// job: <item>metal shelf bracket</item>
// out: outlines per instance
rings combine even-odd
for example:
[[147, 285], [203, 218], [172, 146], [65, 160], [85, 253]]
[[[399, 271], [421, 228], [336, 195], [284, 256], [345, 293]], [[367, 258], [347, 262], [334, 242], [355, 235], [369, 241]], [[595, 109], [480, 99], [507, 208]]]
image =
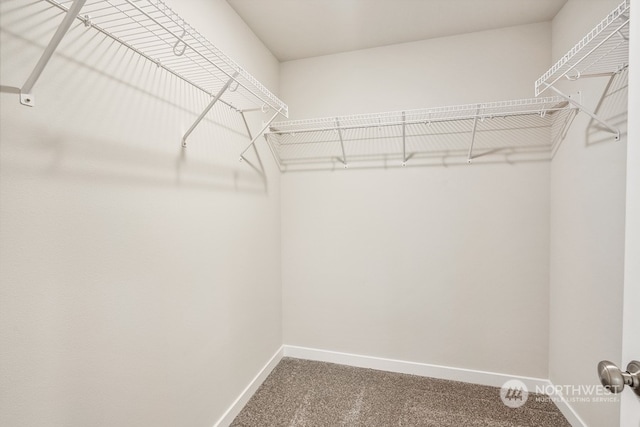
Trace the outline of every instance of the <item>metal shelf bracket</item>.
[[275, 112], [275, 113], [266, 123], [261, 130], [257, 133], [255, 137], [252, 138], [250, 144], [241, 152], [240, 157], [240, 161], [242, 161], [244, 157], [244, 155], [249, 148], [254, 145], [256, 141], [260, 136], [264, 134], [264, 133], [279, 114], [281, 114], [281, 110], [280, 109]]
[[244, 111], [240, 111], [241, 116], [245, 127], [246, 128], [249, 139], [252, 140], [253, 138], [251, 131], [245, 116]]
[[408, 160], [406, 154], [406, 114], [403, 110], [402, 115], [402, 144], [403, 150], [402, 159], [402, 167], [406, 166], [407, 160]]
[[20, 90], [20, 103], [26, 106], [34, 107], [35, 103], [32, 91], [40, 76], [50, 60], [53, 54], [66, 34], [75, 19], [87, 0], [75, 0], [65, 15], [63, 19], [30, 75]]
[[[244, 161], [255, 170], [264, 176], [264, 168], [261, 161], [254, 142], [258, 139], [260, 135], [264, 133], [265, 128], [254, 138], [251, 131], [246, 118], [245, 113], [248, 110], [244, 110], [240, 112], [248, 137], [252, 142], [242, 153], [239, 160], [240, 162]], [[265, 140], [278, 167], [281, 172], [284, 170], [284, 166], [281, 163], [275, 149], [265, 135]], [[259, 169], [250, 162], [245, 156], [246, 151], [251, 147], [253, 147], [254, 151], [257, 156], [260, 167]], [[256, 111], [265, 112], [264, 107], [259, 109], [254, 109], [249, 111]], [[267, 125], [267, 127], [270, 126], [273, 119], [271, 119]]]
[[203, 119], [224, 93], [229, 87], [234, 80], [238, 73], [236, 72], [218, 92], [192, 125], [187, 131], [184, 135], [182, 139], [182, 147], [186, 147], [187, 145], [186, 141], [189, 136]]
[[612, 126], [605, 120], [580, 103], [573, 97], [567, 95], [551, 85], [547, 84], [546, 87], [550, 89], [556, 93], [578, 109], [578, 110], [583, 112], [599, 123], [607, 130], [613, 134], [616, 141], [620, 140], [620, 130]]
[[342, 153], [342, 157], [341, 161], [343, 164], [345, 169], [348, 167], [344, 146], [344, 142], [342, 133], [342, 129], [340, 127], [340, 123], [338, 118], [336, 118], [336, 130], [339, 136], [341, 147]]
[[471, 142], [469, 150], [467, 162], [470, 164], [472, 161], [473, 148], [475, 140], [476, 131], [477, 129], [478, 116], [480, 109], [480, 105], [476, 110], [476, 112], [473, 123], [471, 135]]
[[630, 0], [624, 0], [564, 55], [545, 73], [535, 82], [535, 94], [538, 96], [564, 78], [571, 80], [576, 80], [582, 77], [589, 77], [608, 76], [618, 73], [628, 67], [629, 34], [630, 20]]

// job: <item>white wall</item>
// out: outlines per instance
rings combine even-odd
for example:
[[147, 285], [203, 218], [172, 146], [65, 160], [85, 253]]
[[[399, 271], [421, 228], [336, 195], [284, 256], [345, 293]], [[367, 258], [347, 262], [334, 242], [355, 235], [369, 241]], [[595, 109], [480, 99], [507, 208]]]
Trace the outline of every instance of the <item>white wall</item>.
[[[282, 176], [282, 223], [284, 342], [288, 344], [450, 366], [547, 378], [549, 247], [549, 162], [522, 163], [461, 166], [289, 173]], [[543, 23], [282, 63], [279, 87], [295, 118], [393, 110], [533, 97], [533, 83], [550, 65], [550, 23]]]
[[399, 110], [533, 97], [533, 82], [550, 61], [550, 27], [547, 22], [504, 29], [422, 41], [281, 63], [281, 96], [289, 103], [292, 119]]
[[[563, 83], [561, 88], [569, 93], [581, 90], [583, 104], [593, 109], [602, 101], [599, 113], [623, 129], [622, 141], [615, 142], [611, 134], [599, 131], [586, 114], [579, 114], [551, 163], [551, 225], [550, 378], [555, 385], [597, 385], [596, 364], [603, 359], [619, 361], [621, 349], [622, 293], [624, 258], [626, 123], [627, 93], [625, 72], [613, 80], [610, 89], [606, 89], [608, 77], [595, 78]], [[584, 1], [570, 0], [553, 21], [553, 55], [557, 60], [620, 3], [616, 1], [589, 1], [587, 8]], [[571, 404], [588, 425], [594, 427], [618, 425], [619, 413], [618, 404], [586, 403], [578, 401]]]
[[[281, 324], [279, 176], [264, 146], [259, 149], [267, 171], [266, 183], [247, 165], [238, 163], [238, 154], [248, 144], [240, 118], [227, 108], [215, 108], [190, 138], [190, 146], [183, 156], [179, 138], [207, 104], [208, 98], [122, 47], [76, 23], [35, 88], [36, 108], [23, 107], [10, 88], [22, 85], [58, 22], [45, 19], [35, 1], [2, 2], [0, 161], [0, 421], [2, 426], [212, 426], [282, 343]], [[278, 63], [224, 0], [190, 0], [170, 3], [190, 23], [272, 89], [278, 87]], [[262, 124], [260, 115], [250, 119], [254, 129]]]
[[[624, 368], [630, 360], [637, 360], [640, 356], [640, 342], [637, 338], [640, 334], [640, 312], [636, 309], [637, 303], [640, 299], [640, 265], [637, 261], [640, 257], [640, 144], [632, 143], [627, 146], [627, 180], [625, 238], [625, 269], [623, 333], [623, 341], [622, 356], [619, 362]], [[631, 95], [629, 101], [629, 117], [640, 117], [640, 27], [634, 24], [631, 28], [630, 41], [630, 58], [629, 91]], [[627, 389], [621, 396], [621, 426], [632, 426], [640, 420], [640, 394], [634, 393]], [[638, 141], [640, 134], [640, 124], [637, 120], [629, 123], [629, 140]], [[631, 21], [640, 22], [640, 4], [639, 0], [632, 0], [631, 5]]]

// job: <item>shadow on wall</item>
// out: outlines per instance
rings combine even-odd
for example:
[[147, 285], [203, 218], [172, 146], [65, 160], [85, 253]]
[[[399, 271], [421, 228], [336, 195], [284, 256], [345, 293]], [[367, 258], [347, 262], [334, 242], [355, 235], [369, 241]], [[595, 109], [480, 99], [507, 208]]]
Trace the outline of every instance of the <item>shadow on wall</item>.
[[[2, 103], [2, 167], [14, 173], [40, 173], [54, 178], [79, 177], [83, 179], [128, 184], [191, 187], [206, 190], [220, 190], [267, 193], [267, 177], [259, 151], [254, 148], [244, 163], [239, 162], [239, 154], [250, 142], [242, 116], [235, 110], [221, 103], [215, 105], [189, 138], [187, 149], [181, 146], [182, 136], [211, 100], [211, 96], [194, 87], [101, 33], [78, 22], [74, 23], [57, 50], [34, 89], [35, 108], [19, 105], [19, 88], [29, 75], [62, 18], [62, 12], [46, 3], [10, 1], [0, 5], [2, 43], [0, 53], [0, 95]], [[259, 128], [262, 116], [258, 113], [246, 113], [250, 128]]]
[[[620, 130], [620, 139], [625, 141], [627, 133], [626, 125], [627, 123], [628, 98], [628, 67], [624, 70], [611, 76], [606, 86], [595, 110], [595, 113], [606, 120], [611, 126]], [[606, 130], [597, 122], [593, 119], [591, 119], [587, 128], [585, 136], [587, 146], [610, 142], [614, 140], [611, 133]]]
[[[267, 190], [265, 176], [249, 170], [238, 168], [231, 168], [222, 163], [219, 164], [193, 159], [188, 150], [180, 150], [177, 155], [137, 148], [124, 144], [116, 144], [111, 141], [89, 137], [85, 135], [58, 137], [52, 135], [44, 140], [27, 137], [23, 140], [12, 140], [21, 146], [18, 150], [13, 149], [10, 156], [3, 156], [2, 165], [5, 174], [28, 177], [37, 176], [47, 179], [80, 179], [89, 183], [113, 185], [165, 187], [170, 186], [206, 190], [243, 192], [250, 193], [265, 193]], [[41, 128], [40, 133], [47, 134], [47, 128]], [[30, 135], [35, 135], [39, 132], [33, 129]]]
[[[425, 155], [418, 157], [413, 155], [403, 167], [401, 157], [393, 155], [352, 158], [352, 162], [346, 168], [341, 159], [336, 157], [330, 160], [324, 158], [310, 159], [303, 161], [292, 162], [282, 168], [282, 172], [338, 171], [381, 169], [393, 169], [435, 167], [472, 167], [467, 160], [466, 153], [460, 150], [452, 150], [433, 154], [429, 156]], [[485, 152], [473, 160], [473, 165], [511, 164], [548, 162], [549, 158], [548, 149], [538, 151], [524, 152], [519, 150], [503, 148]]]

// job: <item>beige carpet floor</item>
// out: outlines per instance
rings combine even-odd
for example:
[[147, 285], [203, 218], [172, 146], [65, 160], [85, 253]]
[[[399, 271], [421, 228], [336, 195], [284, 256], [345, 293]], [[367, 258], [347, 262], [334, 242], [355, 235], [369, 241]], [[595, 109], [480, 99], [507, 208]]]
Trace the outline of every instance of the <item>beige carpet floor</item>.
[[291, 427], [358, 426], [368, 427], [411, 426], [457, 427], [462, 426], [511, 427], [521, 426], [550, 427], [571, 427], [555, 406], [541, 395], [530, 394], [525, 405], [515, 409], [505, 406], [500, 398], [500, 388], [386, 372], [290, 358], [284, 358], [277, 366], [232, 423], [236, 427], [258, 427], [281, 426]]

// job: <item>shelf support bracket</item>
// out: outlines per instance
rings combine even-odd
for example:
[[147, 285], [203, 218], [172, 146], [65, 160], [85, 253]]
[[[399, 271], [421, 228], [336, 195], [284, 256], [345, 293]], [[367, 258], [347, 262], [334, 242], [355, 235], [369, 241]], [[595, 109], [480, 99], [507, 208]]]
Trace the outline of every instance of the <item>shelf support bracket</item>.
[[617, 142], [620, 138], [620, 130], [609, 125], [605, 120], [601, 118], [596, 114], [588, 109], [571, 97], [566, 95], [562, 92], [550, 84], [546, 84], [547, 87], [569, 102], [571, 104], [588, 115], [593, 119], [599, 123], [609, 131], [615, 135], [615, 139]]
[[406, 115], [404, 111], [402, 113], [402, 147], [403, 151], [402, 155], [403, 159], [402, 164], [403, 167], [406, 166], [407, 159], [406, 152]]
[[468, 157], [467, 162], [470, 164], [472, 161], [473, 148], [474, 144], [477, 127], [478, 116], [480, 108], [478, 107], [476, 110], [476, 115], [475, 113], [473, 124], [471, 138], [471, 142], [468, 154]]
[[340, 123], [338, 118], [336, 118], [336, 130], [338, 133], [340, 141], [342, 154], [342, 158], [341, 162], [342, 162], [345, 168], [349, 167], [347, 162], [344, 146], [344, 142], [343, 139], [342, 130], [340, 127]]
[[67, 11], [63, 19], [30, 75], [20, 90], [20, 103], [27, 106], [34, 107], [34, 98], [32, 92], [34, 86], [63, 38], [87, 0], [75, 0]]
[[[265, 175], [264, 168], [261, 160], [256, 148], [255, 144], [253, 145], [254, 151], [259, 160], [260, 167], [260, 171], [248, 160], [242, 154], [240, 161], [245, 161], [253, 168], [257, 171], [264, 177]], [[271, 144], [267, 138], [265, 133], [265, 139], [274, 159], [275, 160], [280, 171], [282, 172], [283, 168], [278, 157]], [[246, 110], [242, 110], [240, 113], [242, 118], [250, 140], [253, 140], [252, 134], [245, 115]], [[261, 111], [261, 109], [258, 109], [254, 111]]]
[[240, 161], [242, 161], [246, 152], [252, 146], [253, 146], [256, 141], [269, 127], [273, 121], [281, 112], [279, 109], [267, 122], [263, 127], [256, 135], [256, 136], [252, 138], [250, 144], [241, 152], [240, 157]]
[[238, 73], [236, 71], [233, 75], [219, 91], [214, 97], [204, 110], [183, 136], [182, 141], [182, 148], [187, 146], [186, 140], [204, 118], [211, 109], [213, 107], [235, 79]]
[[619, 28], [616, 32], [620, 37], [623, 40], [628, 42], [629, 41], [629, 37], [626, 37], [625, 35], [621, 33], [620, 29]]
[[244, 111], [241, 111], [240, 113], [244, 124], [248, 134], [249, 139], [252, 140], [253, 138], [245, 116]]
[[[257, 167], [248, 160], [243, 156], [240, 158], [243, 160], [257, 172], [260, 176], [264, 178], [266, 174], [265, 173], [264, 167], [260, 157], [254, 144], [253, 148], [256, 155], [258, 161], [259, 167]], [[249, 139], [252, 139], [252, 135], [247, 121], [245, 116], [244, 111], [240, 111], [241, 116], [249, 137]]]

